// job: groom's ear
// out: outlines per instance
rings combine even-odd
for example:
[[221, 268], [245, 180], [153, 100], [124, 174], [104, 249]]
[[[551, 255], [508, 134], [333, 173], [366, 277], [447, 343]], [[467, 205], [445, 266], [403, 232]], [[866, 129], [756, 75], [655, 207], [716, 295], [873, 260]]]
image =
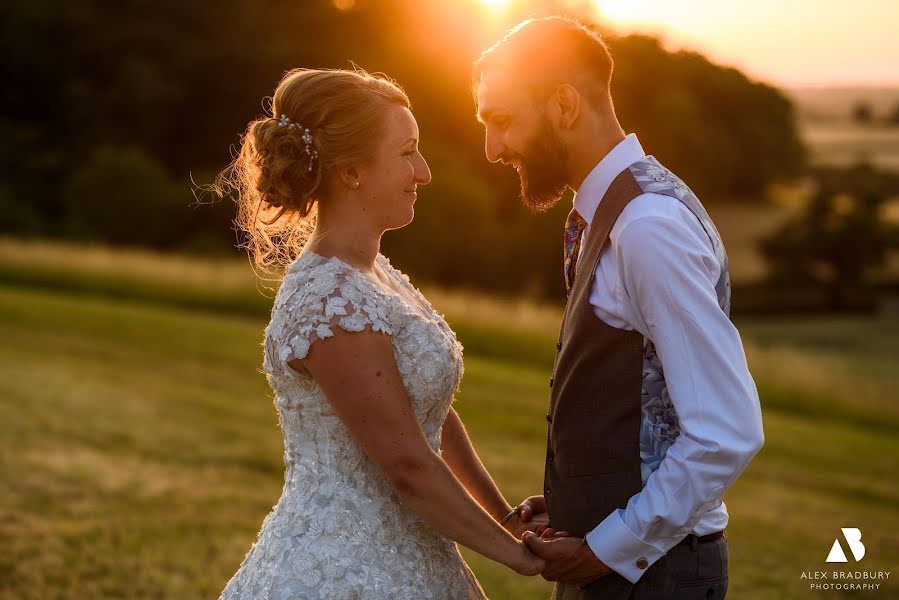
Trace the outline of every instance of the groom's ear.
[[581, 105], [581, 96], [578, 90], [573, 86], [563, 82], [550, 97], [551, 110], [554, 115], [557, 126], [561, 129], [571, 129], [579, 116]]

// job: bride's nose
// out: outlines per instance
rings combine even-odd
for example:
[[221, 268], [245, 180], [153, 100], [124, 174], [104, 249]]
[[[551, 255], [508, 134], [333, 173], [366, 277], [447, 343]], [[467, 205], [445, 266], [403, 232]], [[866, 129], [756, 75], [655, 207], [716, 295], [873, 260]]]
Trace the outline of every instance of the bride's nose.
[[417, 184], [422, 185], [428, 184], [431, 180], [431, 173], [428, 165], [424, 157], [419, 155], [420, 159], [419, 164], [416, 165], [415, 174]]

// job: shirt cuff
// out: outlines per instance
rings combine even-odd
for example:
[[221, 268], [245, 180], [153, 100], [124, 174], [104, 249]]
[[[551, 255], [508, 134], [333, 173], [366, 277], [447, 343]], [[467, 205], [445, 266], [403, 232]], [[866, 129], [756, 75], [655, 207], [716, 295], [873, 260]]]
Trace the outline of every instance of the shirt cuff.
[[597, 558], [614, 571], [632, 583], [636, 583], [650, 566], [667, 553], [644, 542], [635, 535], [624, 522], [624, 509], [617, 509], [610, 514], [598, 525], [586, 535], [586, 542]]

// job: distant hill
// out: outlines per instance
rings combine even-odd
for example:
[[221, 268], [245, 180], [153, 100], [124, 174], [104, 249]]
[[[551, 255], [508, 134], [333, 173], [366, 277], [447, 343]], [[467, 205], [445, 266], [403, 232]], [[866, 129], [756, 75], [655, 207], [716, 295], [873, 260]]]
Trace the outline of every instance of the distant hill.
[[[799, 131], [810, 152], [809, 158], [812, 165], [825, 166], [847, 166], [861, 162], [868, 162], [879, 168], [899, 173], [899, 127], [888, 124], [887, 118], [899, 108], [899, 86], [875, 88], [865, 87], [798, 88], [783, 90], [797, 106]], [[870, 107], [874, 121], [868, 125], [859, 124], [852, 119], [853, 109], [860, 103], [865, 103]]]
[[794, 100], [802, 117], [813, 119], [849, 118], [854, 106], [860, 102], [864, 102], [872, 108], [874, 116], [882, 118], [893, 112], [899, 104], [899, 86], [894, 87], [816, 87], [784, 89], [785, 93]]

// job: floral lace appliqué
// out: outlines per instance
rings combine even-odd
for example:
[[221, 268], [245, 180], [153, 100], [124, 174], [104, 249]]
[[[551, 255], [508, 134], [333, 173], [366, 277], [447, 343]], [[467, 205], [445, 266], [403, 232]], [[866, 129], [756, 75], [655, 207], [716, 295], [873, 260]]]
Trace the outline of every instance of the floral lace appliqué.
[[[333, 410], [314, 379], [293, 369], [288, 362], [305, 357], [316, 342], [334, 335], [336, 327], [355, 333], [367, 328], [390, 335], [397, 364], [416, 415], [431, 447], [439, 451], [441, 429], [462, 376], [462, 349], [446, 322], [437, 314], [424, 315], [395, 294], [341, 260], [308, 253], [298, 258], [288, 269], [277, 294], [263, 344], [263, 369], [275, 394], [275, 403], [284, 440], [285, 482], [282, 494], [263, 522], [257, 538], [222, 594], [220, 600], [251, 599], [255, 600], [432, 598], [445, 599], [483, 599], [484, 594], [453, 542], [431, 528], [404, 505], [378, 467], [371, 462]], [[409, 294], [419, 293], [380, 255], [381, 268], [397, 275]]]

